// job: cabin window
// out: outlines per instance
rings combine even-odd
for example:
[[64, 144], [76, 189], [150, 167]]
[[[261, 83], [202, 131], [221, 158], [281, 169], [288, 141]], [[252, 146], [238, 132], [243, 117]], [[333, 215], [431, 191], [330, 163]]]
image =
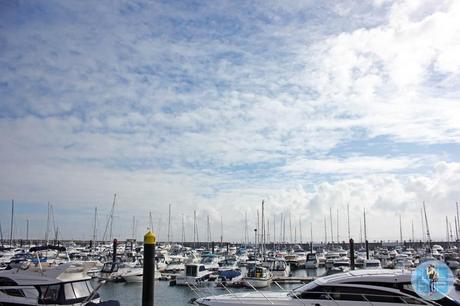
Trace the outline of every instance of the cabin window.
[[187, 266], [186, 269], [186, 275], [189, 276], [193, 276], [193, 277], [197, 276], [196, 269], [197, 271], [197, 267], [195, 266]]
[[85, 282], [76, 282], [72, 284], [75, 294], [76, 298], [80, 298], [89, 296], [90, 294]]
[[40, 286], [40, 290], [42, 299], [48, 301], [55, 301], [58, 299], [60, 286], [58, 285], [51, 285], [49, 286]]
[[205, 266], [200, 266], [199, 269], [200, 273], [202, 271], [205, 271]]
[[65, 299], [68, 300], [75, 299], [76, 297], [72, 287], [71, 283], [66, 283], [65, 285], [64, 283], [64, 287]]
[[0, 289], [0, 292], [2, 292], [10, 296], [19, 297], [23, 297], [25, 296], [22, 290], [18, 289]]

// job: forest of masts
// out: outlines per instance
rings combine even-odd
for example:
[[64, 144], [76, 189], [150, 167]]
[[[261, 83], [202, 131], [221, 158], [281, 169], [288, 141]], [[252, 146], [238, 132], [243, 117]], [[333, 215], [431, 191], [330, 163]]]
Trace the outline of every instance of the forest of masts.
[[[265, 213], [265, 204], [263, 200], [260, 209], [256, 209], [255, 224], [251, 228], [247, 211], [245, 214], [242, 238], [239, 242], [247, 245], [252, 244], [264, 247], [267, 243], [274, 244], [300, 244], [318, 242], [326, 244], [347, 241], [352, 237], [350, 229], [350, 207], [347, 203], [346, 223], [347, 227], [347, 235], [341, 236], [340, 228], [340, 219], [344, 217], [337, 208], [334, 217], [333, 209], [329, 206], [329, 215], [324, 217], [324, 222], [320, 227], [324, 226], [323, 237], [313, 237], [313, 223], [303, 224], [301, 216], [293, 217], [290, 211], [267, 217]], [[165, 238], [162, 232], [162, 220], [160, 216], [155, 225], [150, 211], [147, 228], [155, 231], [158, 241], [171, 243], [175, 242], [192, 242], [196, 244], [204, 242], [224, 242], [224, 223], [221, 215], [220, 219], [220, 231], [219, 236], [213, 236], [211, 222], [208, 214], [205, 222], [198, 221], [196, 209], [193, 213], [193, 237], [191, 241], [186, 238], [187, 231], [184, 214], [181, 214], [180, 239], [172, 236], [172, 204], [168, 205], [167, 233]], [[403, 236], [403, 216], [399, 213], [399, 236], [396, 242], [408, 241], [412, 242], [421, 241], [431, 243], [431, 237], [425, 202], [423, 202], [420, 209], [420, 217], [418, 221], [421, 235], [416, 239], [413, 217], [411, 221], [411, 234]], [[116, 194], [114, 194], [112, 205], [106, 220], [102, 237], [98, 235], [98, 208], [94, 207], [94, 216], [92, 222], [92, 234], [89, 240], [107, 242], [112, 241], [114, 237], [113, 233], [116, 204]], [[47, 244], [60, 240], [60, 229], [56, 222], [53, 204], [48, 203], [47, 220], [42, 242]], [[458, 201], [456, 207], [456, 212], [453, 217], [445, 216], [445, 241], [449, 243], [459, 241], [460, 232], [459, 213]], [[11, 216], [9, 236], [4, 236], [1, 221], [0, 225], [0, 237], [2, 247], [7, 241], [11, 245], [14, 240], [24, 239], [29, 242], [29, 235], [30, 219], [25, 219], [25, 237], [14, 237], [15, 229], [14, 211], [15, 203], [12, 199], [11, 208]], [[359, 242], [362, 243], [368, 239], [365, 207], [359, 220]], [[133, 215], [132, 222], [131, 239], [136, 239], [138, 222]], [[205, 237], [199, 237], [199, 224], [204, 224], [205, 228]], [[178, 229], [176, 221], [174, 228]], [[229, 223], [234, 221], [229, 219]], [[306, 236], [304, 232], [309, 232]]]

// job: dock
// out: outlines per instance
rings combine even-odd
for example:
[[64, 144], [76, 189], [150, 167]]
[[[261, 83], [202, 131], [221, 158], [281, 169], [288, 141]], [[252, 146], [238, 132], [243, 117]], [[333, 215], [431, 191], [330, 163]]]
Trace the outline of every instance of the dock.
[[318, 277], [308, 276], [296, 276], [284, 277], [280, 277], [276, 276], [278, 277], [273, 277], [273, 281], [279, 283], [289, 284], [308, 283], [316, 279]]

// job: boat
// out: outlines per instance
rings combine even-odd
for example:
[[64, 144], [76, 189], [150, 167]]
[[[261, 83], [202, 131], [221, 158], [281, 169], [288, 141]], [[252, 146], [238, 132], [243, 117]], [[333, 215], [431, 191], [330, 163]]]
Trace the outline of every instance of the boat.
[[305, 268], [308, 269], [315, 269], [319, 267], [319, 260], [317, 254], [318, 253], [308, 253], [306, 257]]
[[229, 257], [219, 262], [218, 276], [217, 281], [217, 286], [239, 286], [244, 276], [244, 275], [238, 266], [238, 261], [234, 257]]
[[185, 271], [176, 276], [175, 284], [178, 285], [188, 285], [188, 284], [197, 286], [203, 284], [208, 281], [212, 273], [211, 271], [207, 270], [203, 264], [191, 263], [185, 265]]
[[268, 287], [272, 282], [272, 274], [266, 267], [260, 266], [253, 266], [251, 267], [250, 267], [246, 275], [243, 279], [243, 283], [246, 287], [253, 288], [258, 288], [256, 289]]
[[425, 300], [418, 296], [411, 286], [411, 274], [400, 270], [392, 270], [381, 269], [377, 270], [358, 270], [322, 277], [291, 291], [257, 291], [249, 293], [234, 293], [200, 298], [195, 301], [200, 306], [219, 306], [242, 305], [260, 306], [265, 305], [319, 305], [324, 306], [377, 305], [381, 306], [400, 305], [460, 305], [460, 303], [450, 297], [446, 296], [440, 300], [434, 301]]
[[[38, 272], [28, 269], [13, 269], [0, 272], [0, 305], [35, 305], [44, 304], [81, 306], [91, 302], [102, 306], [101, 300], [97, 291], [103, 283], [101, 283], [95, 290], [90, 282], [91, 278], [86, 273], [90, 267], [84, 264], [69, 262]], [[107, 304], [113, 305], [119, 305], [118, 302], [113, 301]]]
[[239, 270], [235, 270], [230, 269], [226, 270], [219, 270], [218, 273], [217, 284], [215, 284], [219, 287], [224, 286], [229, 287], [240, 286], [242, 282], [244, 277], [243, 273]]
[[367, 259], [364, 261], [364, 265], [363, 268], [366, 269], [382, 269], [380, 260], [376, 259]]
[[280, 258], [272, 258], [269, 263], [270, 263], [269, 267], [268, 267], [274, 277], [289, 277], [291, 273], [290, 266], [284, 259]]

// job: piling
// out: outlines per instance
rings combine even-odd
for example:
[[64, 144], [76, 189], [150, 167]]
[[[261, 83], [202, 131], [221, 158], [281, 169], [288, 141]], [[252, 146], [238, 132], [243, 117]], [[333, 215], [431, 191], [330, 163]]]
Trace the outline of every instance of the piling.
[[114, 263], [116, 262], [117, 252], [117, 239], [114, 239], [113, 242], [113, 246], [112, 261]]
[[350, 258], [350, 262], [351, 270], [355, 270], [355, 262], [354, 245], [354, 241], [351, 237], [350, 239], [349, 242], [350, 248], [349, 246]]
[[142, 306], [154, 306], [154, 282], [155, 260], [155, 249], [156, 237], [153, 232], [149, 230], [144, 237], [144, 257], [143, 276], [142, 299]]
[[215, 243], [216, 242], [212, 241], [212, 254], [216, 253], [215, 252]]
[[369, 260], [369, 247], [368, 240], [366, 240], [365, 243], [366, 255], [366, 259]]

